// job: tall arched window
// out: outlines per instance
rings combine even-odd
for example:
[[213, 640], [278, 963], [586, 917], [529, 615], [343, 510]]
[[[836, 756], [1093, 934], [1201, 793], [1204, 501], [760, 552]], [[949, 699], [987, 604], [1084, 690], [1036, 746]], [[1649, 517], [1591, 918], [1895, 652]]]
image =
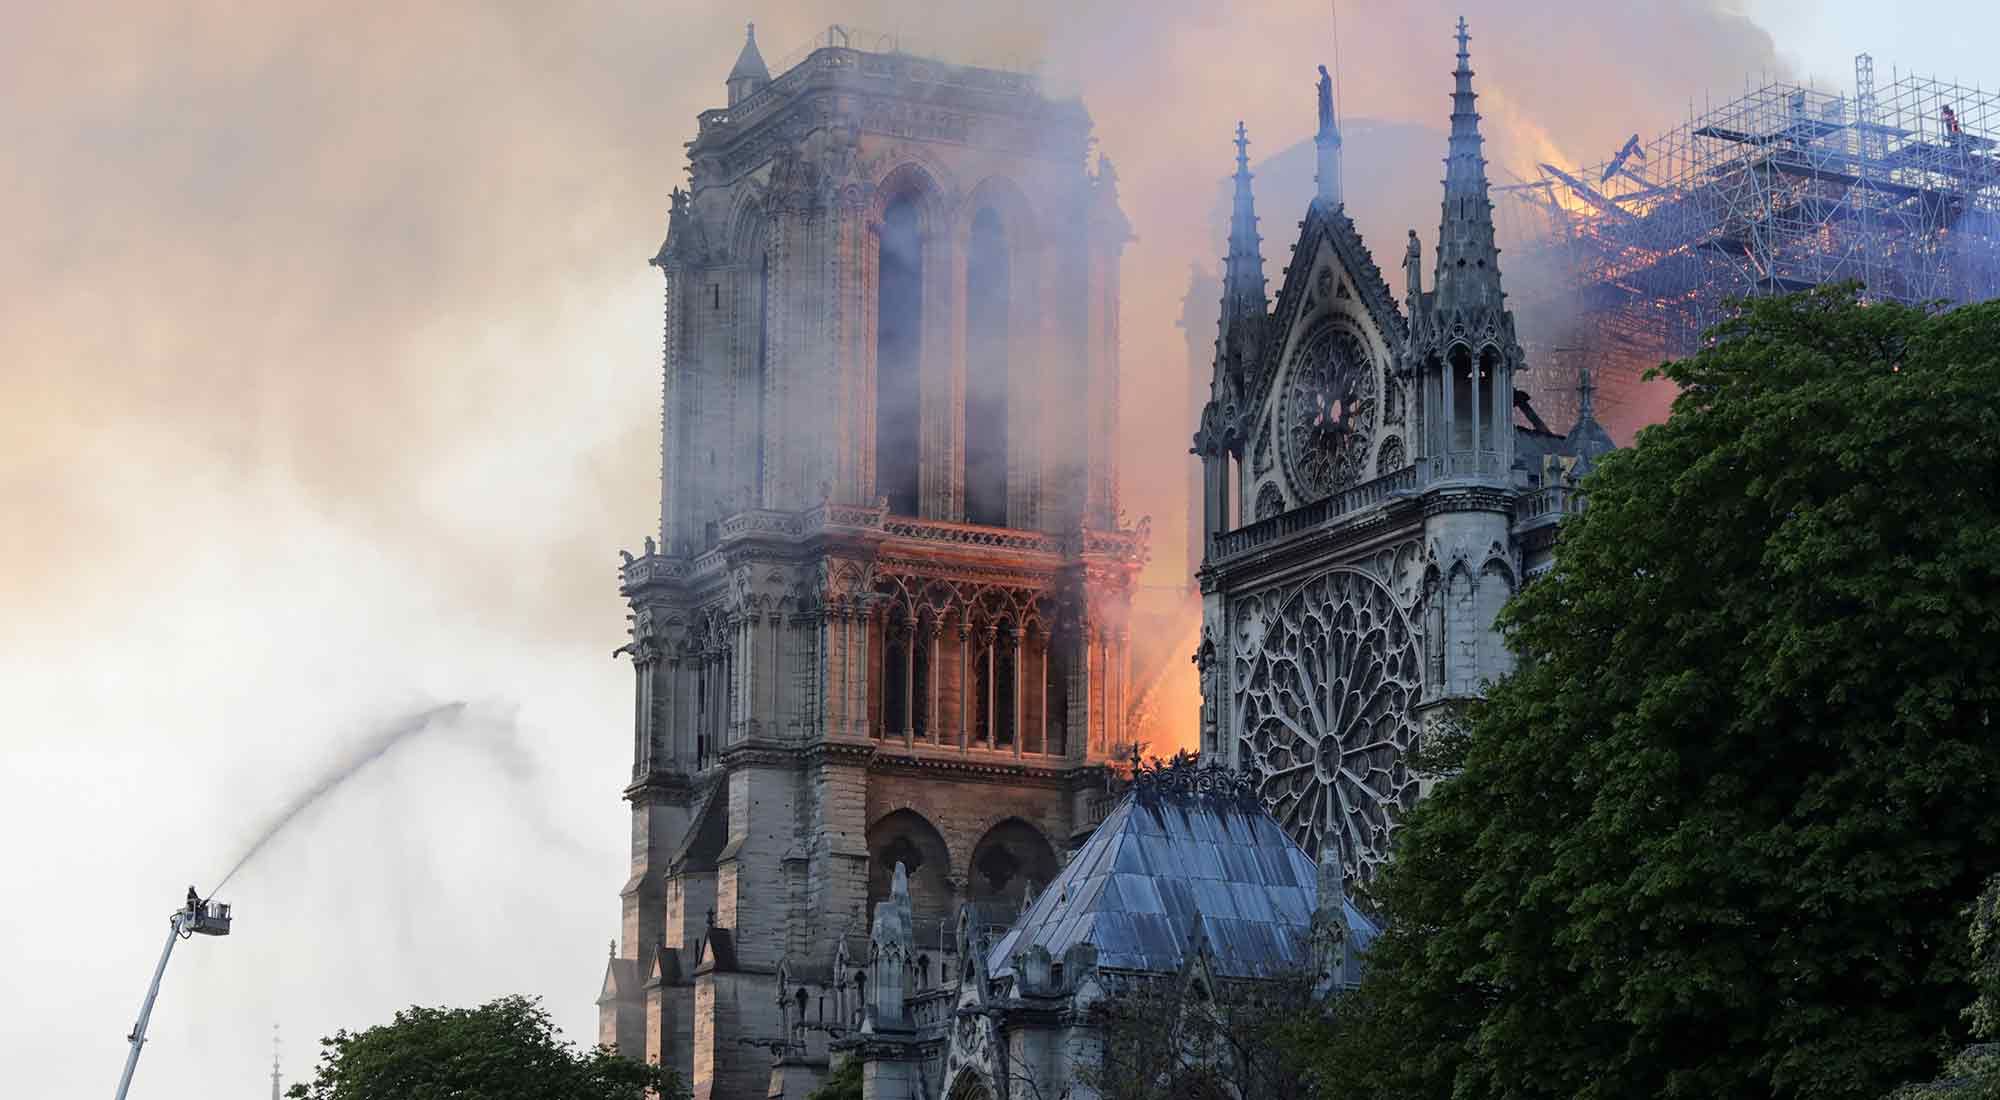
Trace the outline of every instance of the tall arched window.
[[967, 259], [965, 457], [965, 518], [970, 522], [995, 525], [1007, 524], [1007, 378], [1009, 366], [1008, 329], [1010, 259], [1000, 219], [992, 207], [980, 208], [973, 221]]
[[876, 474], [878, 494], [887, 497], [891, 513], [913, 516], [918, 514], [920, 445], [920, 367], [923, 290], [922, 236], [917, 207], [909, 198], [893, 201], [885, 212], [880, 241], [878, 280], [876, 423]]
[[771, 503], [764, 498], [769, 434], [773, 429], [766, 416], [766, 396], [769, 385], [770, 259], [768, 253], [761, 257], [758, 275], [758, 327], [755, 370], [756, 456], [754, 497], [762, 507]]
[[1479, 399], [1477, 382], [1470, 353], [1461, 345], [1453, 349], [1449, 358], [1452, 382], [1452, 421], [1449, 448], [1455, 451], [1468, 451], [1473, 449], [1475, 443], [1474, 430], [1476, 403]]

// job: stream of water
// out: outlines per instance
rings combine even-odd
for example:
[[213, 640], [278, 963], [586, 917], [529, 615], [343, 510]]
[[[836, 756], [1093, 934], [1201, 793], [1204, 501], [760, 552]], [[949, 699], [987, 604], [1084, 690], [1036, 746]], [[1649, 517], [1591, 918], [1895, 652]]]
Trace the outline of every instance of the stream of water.
[[466, 703], [455, 702], [433, 707], [393, 720], [330, 765], [320, 777], [281, 808], [262, 831], [247, 847], [210, 894], [217, 895], [241, 868], [250, 861], [303, 812], [338, 788], [362, 769], [411, 738], [433, 727], [442, 718], [455, 717], [466, 709]]

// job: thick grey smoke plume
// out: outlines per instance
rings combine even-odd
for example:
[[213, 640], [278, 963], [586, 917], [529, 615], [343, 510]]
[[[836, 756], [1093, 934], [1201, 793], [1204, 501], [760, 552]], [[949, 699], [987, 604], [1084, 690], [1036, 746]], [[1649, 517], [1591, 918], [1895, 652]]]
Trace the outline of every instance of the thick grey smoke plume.
[[[603, 939], [613, 935], [626, 862], [631, 670], [603, 657], [623, 633], [613, 554], [653, 531], [657, 503], [660, 282], [649, 268], [697, 112], [724, 103], [723, 80], [751, 16], [774, 67], [830, 21], [880, 27], [944, 54], [1043, 56], [1050, 87], [1084, 96], [1137, 235], [1124, 264], [1124, 507], [1156, 518], [1152, 583], [1179, 584], [1187, 464], [1186, 334], [1175, 327], [1191, 264], [1223, 252], [1205, 217], [1241, 117], [1262, 157], [1310, 133], [1314, 65], [1335, 67], [1344, 115], [1429, 128], [1443, 125], [1457, 4], [1342, 5], [1337, 57], [1325, 2], [764, 3], [753, 5], [439, 3], [414, 7], [180, 2], [19, 5], [0, 40], [0, 120], [11, 154], [0, 178], [0, 388], [0, 718], [7, 755], [0, 816], [25, 904], [0, 907], [14, 997], [0, 1012], [0, 1058], [20, 1095], [79, 1095], [109, 1087], [162, 918], [240, 829], [228, 809], [319, 756], [320, 739], [412, 698], [518, 698], [520, 741], [551, 829], [495, 804], [506, 768], [416, 737], [312, 812], [337, 844], [282, 833], [233, 884], [237, 931], [177, 957], [147, 1051], [147, 1078], [161, 1095], [260, 1094], [273, 1018], [303, 1037], [382, 1021], [398, 1006], [540, 992], [573, 1038], [590, 1038]], [[1495, 170], [1539, 158], [1589, 162], [1681, 115], [1687, 99], [1773, 67], [1769, 38], [1722, 5], [1677, 0], [1647, 5], [1468, 3]], [[1367, 239], [1390, 257], [1406, 226], [1435, 227], [1435, 174], [1405, 182], [1351, 155], [1346, 182]], [[1267, 272], [1277, 280], [1298, 210], [1262, 206]], [[1413, 195], [1409, 212], [1360, 207], [1364, 195]]]

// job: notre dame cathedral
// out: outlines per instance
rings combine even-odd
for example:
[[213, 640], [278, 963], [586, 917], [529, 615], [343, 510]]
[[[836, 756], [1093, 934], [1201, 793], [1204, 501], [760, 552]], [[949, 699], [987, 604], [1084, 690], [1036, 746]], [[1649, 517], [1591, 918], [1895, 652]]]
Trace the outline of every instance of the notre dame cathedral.
[[623, 889], [623, 927], [599, 997], [601, 1040], [676, 1068], [702, 1098], [764, 1095], [789, 1017], [822, 1004], [843, 958], [866, 956], [870, 915], [905, 866], [916, 941], [937, 948], [962, 908], [1001, 928], [1102, 812], [1106, 764], [1127, 751], [1129, 608], [1147, 534], [1120, 522], [1117, 428], [1119, 257], [1130, 234], [1107, 161], [1086, 170], [1091, 121], [1079, 104], [1045, 98], [1032, 75], [943, 64], [831, 33], [793, 69], [771, 77], [752, 31], [726, 81], [727, 105], [703, 112], [687, 152], [691, 186], [673, 193], [666, 240], [652, 261], [665, 279], [661, 535], [621, 568], [635, 678], [630, 877]]
[[1203, 468], [1203, 627], [1200, 650], [1203, 756], [1253, 774], [1267, 806], [1298, 842], [1318, 858], [1338, 857], [1349, 887], [1364, 886], [1386, 857], [1397, 816], [1422, 794], [1423, 781], [1407, 760], [1427, 729], [1512, 666], [1495, 617], [1522, 582], [1549, 567], [1559, 517], [1582, 504], [1575, 482], [1613, 443], [1594, 417], [1586, 371], [1577, 425], [1563, 435], [1549, 429], [1514, 382], [1527, 367], [1504, 294], [1465, 25], [1461, 19], [1439, 228], [1429, 290], [1423, 289], [1421, 245], [1413, 228], [1403, 255], [1400, 306], [1346, 213], [1340, 189], [1341, 145], [1325, 69], [1319, 79], [1317, 187], [1273, 305], [1267, 298], [1252, 189], [1241, 131], [1211, 395], [1194, 442]]
[[1365, 890], [1423, 782], [1408, 759], [1429, 729], [1511, 664], [1494, 618], [1516, 588], [1549, 565], [1557, 522], [1582, 504], [1576, 480], [1611, 445], [1583, 388], [1575, 427], [1551, 431], [1514, 383], [1527, 366], [1505, 302], [1463, 20], [1430, 290], [1414, 229], [1394, 295], [1345, 211], [1331, 80], [1319, 71], [1317, 186], [1273, 304], [1267, 295], [1243, 128], [1209, 393], [1197, 434], [1202, 770], [1120, 771], [1134, 738], [1133, 603], [1148, 532], [1124, 526], [1117, 503], [1118, 263], [1129, 234], [1108, 162], [1086, 169], [1090, 118], [1021, 74], [943, 63], [855, 41], [838, 27], [774, 80], [751, 37], [727, 77], [727, 106], [702, 112], [656, 265], [666, 280], [661, 535], [622, 567], [635, 680], [630, 879], [599, 1002], [601, 1042], [677, 1069], [701, 1099], [803, 1096], [843, 1059], [860, 1061], [869, 1100], [1092, 1096], [1090, 1002], [1148, 978], [1256, 982], [1304, 965], [1341, 984], [1375, 932]]

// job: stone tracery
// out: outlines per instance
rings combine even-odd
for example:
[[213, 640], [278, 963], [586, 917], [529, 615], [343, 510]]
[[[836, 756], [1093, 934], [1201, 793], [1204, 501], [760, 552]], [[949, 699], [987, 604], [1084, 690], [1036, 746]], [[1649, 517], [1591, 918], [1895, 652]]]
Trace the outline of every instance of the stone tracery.
[[1378, 366], [1364, 336], [1345, 323], [1329, 322], [1316, 327], [1295, 350], [1286, 376], [1280, 436], [1284, 463], [1295, 494], [1303, 500], [1316, 500], [1367, 478], [1371, 461], [1379, 385]]
[[1405, 758], [1419, 739], [1412, 708], [1421, 695], [1422, 671], [1417, 637], [1389, 589], [1362, 571], [1340, 567], [1317, 576], [1279, 599], [1275, 593], [1250, 609], [1239, 630], [1235, 675], [1240, 688], [1240, 761], [1258, 775], [1264, 800], [1300, 844], [1316, 856], [1336, 849], [1348, 879], [1369, 881], [1385, 859], [1397, 816], [1417, 799], [1418, 783]]

